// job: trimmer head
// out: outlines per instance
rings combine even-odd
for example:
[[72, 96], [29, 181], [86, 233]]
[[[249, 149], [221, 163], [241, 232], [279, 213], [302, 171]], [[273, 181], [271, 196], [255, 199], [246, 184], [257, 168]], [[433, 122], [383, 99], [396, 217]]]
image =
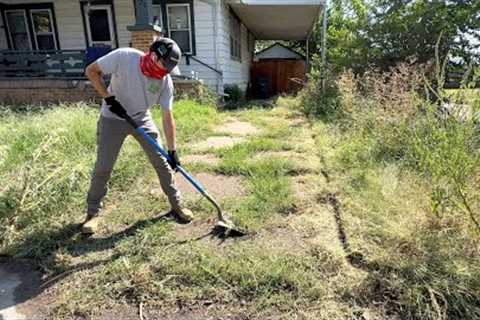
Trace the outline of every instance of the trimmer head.
[[237, 237], [241, 237], [249, 234], [248, 233], [248, 232], [236, 226], [232, 221], [227, 218], [223, 217], [223, 219], [217, 221], [211, 233], [221, 238]]

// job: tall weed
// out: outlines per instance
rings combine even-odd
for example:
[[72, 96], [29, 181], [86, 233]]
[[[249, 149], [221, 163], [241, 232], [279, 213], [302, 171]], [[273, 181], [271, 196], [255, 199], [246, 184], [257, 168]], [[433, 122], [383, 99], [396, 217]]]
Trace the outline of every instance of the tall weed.
[[[387, 73], [368, 72], [363, 75], [355, 75], [351, 72], [342, 73], [328, 86], [335, 89], [333, 97], [326, 98], [319, 82], [312, 82], [302, 95], [305, 113], [319, 116], [321, 120], [335, 120], [331, 125], [338, 129], [333, 155], [327, 163], [331, 170], [335, 170], [339, 179], [336, 183], [343, 192], [346, 209], [345, 222], [353, 242], [368, 253], [368, 263], [366, 267], [370, 272], [366, 280], [359, 288], [358, 296], [365, 296], [367, 301], [382, 299], [407, 319], [444, 319], [451, 318], [476, 319], [480, 314], [478, 307], [480, 290], [478, 262], [480, 221], [480, 127], [477, 115], [480, 107], [470, 88], [468, 98], [464, 98], [465, 88], [454, 95], [437, 90], [435, 102], [427, 99], [432, 90], [424, 76], [425, 68], [408, 65], [401, 65]], [[335, 108], [325, 108], [326, 101], [335, 101]], [[413, 190], [406, 195], [397, 189], [404, 188]], [[385, 185], [396, 191], [384, 193]], [[394, 168], [396, 183], [389, 173]]]

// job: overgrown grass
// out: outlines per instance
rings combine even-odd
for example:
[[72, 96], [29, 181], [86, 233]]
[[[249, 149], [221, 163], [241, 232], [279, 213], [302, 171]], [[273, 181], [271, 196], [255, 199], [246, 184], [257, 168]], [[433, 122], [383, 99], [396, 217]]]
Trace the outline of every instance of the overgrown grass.
[[[387, 75], [370, 74], [358, 79], [347, 73], [340, 77], [335, 86], [339, 92], [333, 99], [338, 102], [335, 109], [324, 108], [324, 102], [315, 106], [321, 109], [317, 114], [324, 120], [324, 134], [335, 133], [341, 137], [319, 138], [317, 144], [325, 166], [334, 180], [331, 187], [341, 200], [343, 211], [343, 221], [349, 247], [355, 252], [362, 252], [365, 260], [361, 267], [369, 272], [364, 282], [354, 290], [356, 296], [354, 300], [362, 305], [370, 305], [372, 301], [383, 301], [387, 309], [406, 319], [477, 319], [480, 315], [480, 284], [479, 261], [480, 243], [478, 223], [480, 154], [479, 149], [479, 123], [475, 115], [480, 109], [479, 101], [470, 90], [467, 95], [457, 91], [455, 103], [468, 105], [471, 116], [459, 117], [454, 113], [443, 112], [441, 108], [418, 95], [422, 87], [417, 71], [401, 68]], [[308, 95], [306, 113], [311, 113], [311, 103], [322, 96]]]
[[[215, 304], [219, 309], [242, 310], [247, 318], [353, 319], [370, 317], [369, 312], [376, 312], [380, 318], [395, 315], [402, 319], [476, 319], [480, 317], [480, 244], [475, 221], [479, 207], [479, 167], [478, 124], [476, 118], [449, 116], [419, 96], [418, 77], [411, 72], [398, 70], [398, 74], [382, 75], [368, 74], [364, 79], [355, 79], [349, 74], [339, 77], [331, 100], [316, 104], [322, 96], [317, 86], [303, 93], [308, 96], [308, 106], [301, 99], [279, 98], [276, 108], [266, 110], [257, 107], [223, 113], [188, 100], [178, 102], [175, 109], [181, 151], [191, 153], [190, 144], [213, 134], [212, 129], [226, 119], [233, 118], [250, 122], [262, 130], [260, 134], [232, 147], [210, 152], [220, 159], [219, 165], [193, 165], [194, 170], [241, 177], [245, 196], [222, 199], [221, 204], [238, 224], [258, 233], [249, 238], [222, 245], [194, 233], [183, 240], [177, 239], [178, 226], [158, 216], [168, 208], [166, 201], [149, 193], [150, 188], [159, 186], [155, 174], [136, 142], [128, 138], [116, 166], [106, 201], [106, 230], [101, 238], [84, 239], [74, 225], [83, 219], [85, 194], [95, 155], [95, 120], [98, 112], [85, 106], [68, 107], [31, 112], [2, 110], [0, 133], [7, 138], [1, 144], [0, 246], [10, 254], [29, 258], [50, 275], [66, 272], [67, 278], [56, 286], [57, 298], [54, 315], [61, 318], [70, 315], [87, 316], [118, 303], [144, 304], [169, 311], [180, 305], [202, 308], [203, 304]], [[309, 199], [297, 209], [294, 179], [307, 173], [317, 183]], [[202, 220], [214, 216], [214, 209], [205, 200], [193, 200], [188, 203]], [[300, 155], [322, 166], [308, 169], [298, 158], [274, 156], [287, 153]], [[468, 93], [468, 100], [454, 99], [472, 106], [474, 113], [480, 108], [474, 94]], [[330, 202], [332, 196], [339, 200], [338, 213]], [[328, 246], [337, 241], [344, 255]], [[309, 115], [318, 117], [307, 119], [298, 114], [303, 109]], [[335, 230], [315, 229], [318, 222]], [[160, 114], [157, 109], [153, 115], [160, 125]], [[198, 232], [198, 225], [189, 225], [193, 233]], [[308, 225], [308, 233], [299, 231], [303, 225]]]
[[[117, 301], [135, 304], [146, 300], [152, 305], [173, 307], [179, 300], [193, 306], [197, 301], [215, 301], [227, 307], [241, 299], [244, 307], [253, 313], [287, 312], [318, 300], [330, 298], [327, 284], [344, 265], [327, 253], [320, 250], [299, 260], [294, 252], [278, 254], [263, 250], [263, 244], [252, 241], [239, 242], [228, 250], [214, 247], [210, 242], [177, 241], [172, 223], [157, 216], [168, 208], [165, 198], [159, 199], [148, 192], [157, 183], [155, 174], [136, 142], [129, 137], [123, 147], [109, 185], [110, 189], [106, 199], [104, 238], [85, 239], [79, 235], [77, 225], [84, 217], [84, 202], [95, 155], [95, 122], [99, 112], [82, 104], [27, 113], [4, 110], [0, 130], [7, 138], [1, 149], [5, 156], [1, 172], [1, 247], [10, 255], [32, 259], [38, 267], [52, 276], [78, 268], [65, 282], [57, 286], [58, 298], [54, 312], [56, 316], [90, 314]], [[299, 170], [290, 161], [273, 158], [254, 158], [261, 152], [289, 151], [296, 147], [291, 137], [295, 132], [284, 119], [292, 114], [288, 111], [252, 109], [241, 114], [246, 118], [261, 120], [265, 115], [271, 118], [264, 123], [262, 136], [249, 138], [246, 142], [214, 153], [221, 159], [221, 164], [208, 168], [215, 173], [243, 177], [246, 196], [239, 198], [226, 199], [222, 205], [240, 225], [254, 231], [262, 231], [270, 221], [276, 223], [291, 212], [295, 200], [292, 194], [290, 178]], [[179, 101], [175, 107], [180, 150], [190, 151], [189, 145], [211, 134], [213, 127], [220, 124], [225, 116], [213, 108], [188, 101]], [[213, 208], [205, 201], [188, 202], [201, 219], [214, 215]], [[317, 266], [319, 257], [328, 268], [328, 273]], [[156, 123], [161, 123], [159, 110], [153, 112]], [[228, 116], [241, 116], [236, 111]]]

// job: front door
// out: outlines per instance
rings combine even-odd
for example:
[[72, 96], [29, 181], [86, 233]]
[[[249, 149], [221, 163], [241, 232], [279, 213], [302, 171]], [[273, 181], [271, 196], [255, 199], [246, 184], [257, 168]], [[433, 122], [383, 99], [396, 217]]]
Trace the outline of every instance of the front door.
[[86, 29], [88, 41], [88, 46], [108, 46], [112, 48], [116, 46], [115, 30], [114, 27], [112, 9], [110, 5], [86, 5], [84, 10], [85, 18]]

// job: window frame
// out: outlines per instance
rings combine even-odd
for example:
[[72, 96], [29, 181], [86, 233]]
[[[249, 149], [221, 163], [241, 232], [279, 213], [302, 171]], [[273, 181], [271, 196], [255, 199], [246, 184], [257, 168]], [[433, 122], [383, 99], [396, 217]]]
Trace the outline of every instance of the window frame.
[[[31, 9], [30, 12], [30, 16], [32, 28], [33, 37], [34, 39], [36, 48], [39, 48], [38, 44], [38, 40], [37, 36], [40, 35], [52, 35], [54, 41], [53, 41], [55, 48], [52, 50], [58, 50], [57, 45], [57, 41], [55, 32], [54, 27], [52, 10], [50, 8], [46, 8], [44, 9]], [[36, 12], [41, 12], [44, 11], [48, 11], [51, 25], [52, 29], [52, 31], [48, 33], [42, 32], [38, 33], [36, 32], [33, 18], [33, 14]]]
[[[154, 10], [154, 12], [157, 8], [159, 10], [159, 14], [160, 14], [158, 21], [161, 23], [157, 25], [162, 28], [163, 31], [164, 27], [164, 14], [162, 5], [159, 2], [158, 4], [153, 1], [152, 2], [152, 10]], [[153, 15], [152, 18], [152, 24], [154, 23], [153, 19]]]
[[191, 52], [182, 52], [182, 54], [190, 55], [195, 56], [196, 54], [196, 39], [195, 24], [194, 5], [193, 0], [152, 0], [152, 6], [161, 6], [162, 16], [162, 28], [165, 35], [170, 37], [171, 35], [169, 24], [168, 10], [167, 6], [179, 4], [188, 4], [190, 29], [190, 46]]
[[[171, 32], [174, 31], [188, 31], [189, 33], [190, 51], [188, 52], [182, 52], [185, 54], [191, 54], [193, 53], [192, 28], [191, 18], [189, 13], [191, 12], [191, 8], [189, 3], [167, 3], [166, 6], [168, 33], [169, 38], [173, 38], [171, 36]], [[187, 29], [173, 29], [173, 31], [170, 27], [170, 18], [168, 9], [173, 7], [187, 7], [187, 15], [189, 28]]]
[[30, 45], [31, 51], [39, 51], [36, 41], [33, 40], [34, 30], [33, 22], [29, 19], [31, 10], [41, 9], [42, 10], [50, 10], [52, 20], [52, 24], [54, 37], [55, 49], [51, 50], [61, 50], [61, 46], [59, 40], [58, 33], [58, 29], [54, 5], [52, 2], [47, 2], [43, 3], [35, 3], [13, 4], [0, 4], [0, 13], [2, 17], [4, 25], [4, 32], [7, 40], [8, 50], [16, 50], [13, 45], [10, 31], [6, 17], [6, 12], [19, 10], [24, 12], [24, 16], [26, 20], [26, 24], [28, 32], [29, 43]]
[[117, 44], [117, 36], [115, 28], [114, 12], [112, 6], [109, 4], [92, 4], [93, 10], [106, 10], [108, 19], [110, 35], [110, 41], [93, 41], [90, 26], [89, 20], [87, 18], [88, 13], [85, 9], [83, 12], [83, 18], [85, 22], [86, 30], [85, 30], [87, 38], [87, 47], [91, 47], [95, 46], [95, 42], [102, 43], [106, 43], [106, 42], [110, 43], [113, 49]]
[[15, 48], [12, 33], [10, 27], [9, 21], [7, 17], [9, 13], [22, 13], [24, 22], [26, 28], [26, 32], [28, 37], [28, 43], [30, 47], [29, 51], [30, 50], [34, 50], [33, 48], [31, 36], [29, 28], [29, 23], [27, 17], [27, 10], [25, 9], [8, 9], [4, 10], [4, 21], [5, 27], [7, 31], [9, 46], [13, 50], [23, 51]]
[[[230, 54], [230, 58], [235, 61], [242, 62], [242, 24], [240, 19], [235, 15], [233, 11], [230, 11], [229, 22], [229, 36]], [[238, 24], [238, 32], [239, 30], [237, 37], [235, 37], [234, 28], [234, 24]], [[234, 54], [235, 48], [235, 43], [238, 47], [238, 56]], [[233, 50], [232, 49], [232, 40], [233, 42]]]

